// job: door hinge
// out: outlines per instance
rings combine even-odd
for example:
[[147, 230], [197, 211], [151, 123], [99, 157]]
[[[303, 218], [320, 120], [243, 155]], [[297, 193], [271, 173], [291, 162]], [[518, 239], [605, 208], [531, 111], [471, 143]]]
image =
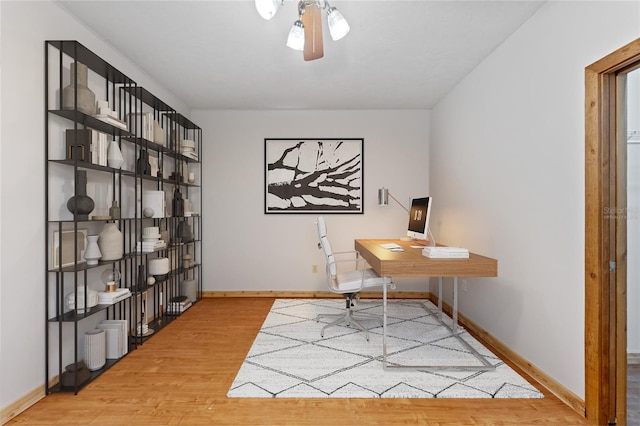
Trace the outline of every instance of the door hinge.
[[609, 272], [615, 272], [616, 270], [616, 262], [614, 261], [610, 261], [609, 264]]

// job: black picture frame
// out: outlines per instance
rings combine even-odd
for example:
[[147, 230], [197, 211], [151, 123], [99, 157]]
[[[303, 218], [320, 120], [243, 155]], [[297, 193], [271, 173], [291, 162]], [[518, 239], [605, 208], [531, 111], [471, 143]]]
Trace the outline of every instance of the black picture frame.
[[300, 213], [319, 214], [337, 213], [346, 214], [364, 214], [364, 181], [363, 177], [364, 155], [364, 138], [303, 139], [287, 138], [273, 139], [265, 138], [264, 173], [264, 214]]

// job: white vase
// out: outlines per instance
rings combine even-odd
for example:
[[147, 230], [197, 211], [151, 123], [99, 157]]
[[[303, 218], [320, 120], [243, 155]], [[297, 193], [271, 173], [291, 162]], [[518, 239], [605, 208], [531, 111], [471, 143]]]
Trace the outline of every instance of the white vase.
[[102, 329], [95, 329], [85, 332], [85, 364], [90, 371], [100, 370], [106, 363], [106, 344], [105, 331]]
[[118, 228], [115, 222], [107, 222], [99, 236], [98, 244], [101, 252], [103, 261], [120, 260], [123, 256], [123, 234]]
[[111, 141], [108, 148], [107, 155], [107, 162], [108, 166], [116, 169], [120, 169], [124, 163], [124, 159], [118, 144], [116, 141]]
[[99, 260], [102, 256], [98, 243], [99, 235], [90, 235], [86, 237], [88, 241], [86, 249], [83, 256], [87, 263], [87, 265], [97, 265]]

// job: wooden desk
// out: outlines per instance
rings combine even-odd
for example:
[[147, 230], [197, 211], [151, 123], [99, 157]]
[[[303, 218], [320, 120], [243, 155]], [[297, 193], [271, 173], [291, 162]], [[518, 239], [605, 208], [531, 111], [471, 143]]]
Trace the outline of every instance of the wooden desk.
[[[355, 241], [355, 250], [359, 252], [379, 275], [384, 276], [409, 277], [497, 277], [497, 260], [470, 252], [469, 259], [431, 259], [422, 255], [422, 250], [418, 248], [410, 248], [417, 243], [397, 240], [383, 240], [361, 239]], [[393, 252], [380, 246], [386, 243], [396, 243], [404, 248], [404, 252]]]
[[[497, 260], [470, 252], [469, 259], [431, 259], [422, 255], [422, 248], [413, 248], [417, 242], [396, 240], [364, 239], [355, 240], [355, 249], [380, 276], [391, 277], [439, 277], [438, 314], [437, 319], [443, 325], [449, 328], [443, 321], [442, 312], [442, 283], [443, 277], [452, 277], [454, 286], [451, 333], [484, 364], [478, 367], [462, 366], [430, 366], [426, 365], [412, 366], [388, 365], [387, 358], [386, 336], [387, 320], [387, 287], [383, 286], [383, 368], [432, 369], [487, 370], [495, 367], [458, 335], [458, 277], [497, 277]], [[394, 243], [403, 247], [404, 251], [400, 252], [395, 252], [380, 246], [389, 243]], [[422, 304], [426, 311], [432, 313], [429, 309]]]

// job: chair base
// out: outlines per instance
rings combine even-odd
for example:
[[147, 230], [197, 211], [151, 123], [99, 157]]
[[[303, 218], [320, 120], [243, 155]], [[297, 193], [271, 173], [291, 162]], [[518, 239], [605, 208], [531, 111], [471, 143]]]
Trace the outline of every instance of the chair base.
[[[358, 314], [354, 314], [353, 310], [350, 306], [344, 314], [320, 314], [316, 317], [316, 321], [318, 321], [322, 318], [336, 318], [333, 322], [325, 325], [321, 330], [321, 337], [324, 337], [324, 332], [327, 328], [338, 325], [345, 324], [348, 326], [352, 325], [365, 332], [365, 337], [368, 342], [369, 340], [369, 336], [368, 329], [364, 327], [361, 321], [377, 320], [382, 326], [382, 321], [380, 317], [376, 315], [362, 313]], [[350, 303], [349, 298], [346, 302]]]

